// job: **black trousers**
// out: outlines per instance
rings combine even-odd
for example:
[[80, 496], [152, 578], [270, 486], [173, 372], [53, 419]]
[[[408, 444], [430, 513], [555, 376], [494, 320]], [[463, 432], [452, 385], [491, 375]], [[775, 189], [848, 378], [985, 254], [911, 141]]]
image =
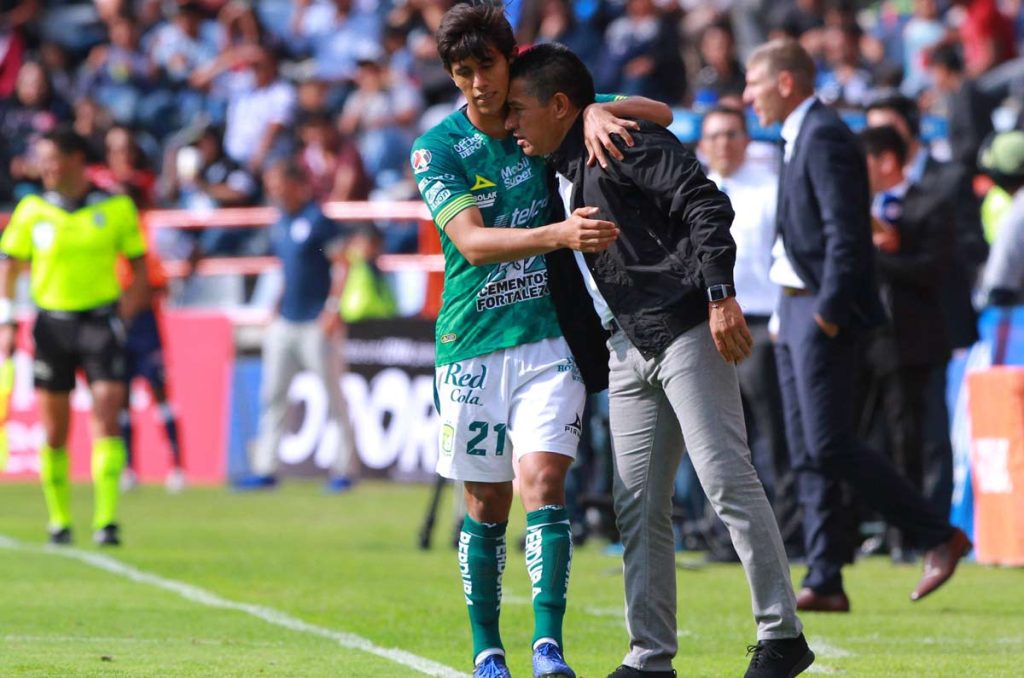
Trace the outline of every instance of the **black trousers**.
[[840, 481], [846, 481], [861, 501], [913, 538], [922, 548], [930, 548], [948, 539], [953, 529], [886, 457], [860, 441], [855, 435], [854, 414], [855, 407], [854, 386], [863, 333], [852, 327], [844, 329], [836, 338], [828, 338], [813, 321], [817, 302], [813, 295], [783, 297], [780, 306], [781, 327], [776, 353], [792, 467], [798, 472], [799, 498], [804, 516], [804, 530], [808, 572], [802, 585], [825, 595], [843, 590], [841, 570], [846, 558]]
[[749, 316], [746, 319], [754, 340], [752, 355], [740, 364], [737, 369], [748, 436], [753, 462], [774, 510], [787, 551], [790, 556], [803, 556], [802, 522], [797, 495], [796, 475], [791, 468], [786, 438], [784, 414], [773, 343], [768, 328], [769, 317]]

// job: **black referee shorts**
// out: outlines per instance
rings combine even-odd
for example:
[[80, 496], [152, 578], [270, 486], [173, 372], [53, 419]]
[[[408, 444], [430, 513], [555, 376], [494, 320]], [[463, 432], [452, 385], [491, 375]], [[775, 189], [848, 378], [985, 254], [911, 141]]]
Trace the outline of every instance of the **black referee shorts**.
[[96, 381], [123, 381], [126, 374], [125, 331], [114, 303], [86, 311], [70, 312], [39, 310], [33, 330], [35, 353], [33, 370], [35, 387], [55, 392], [70, 392], [74, 387], [76, 369], [83, 369], [90, 384]]

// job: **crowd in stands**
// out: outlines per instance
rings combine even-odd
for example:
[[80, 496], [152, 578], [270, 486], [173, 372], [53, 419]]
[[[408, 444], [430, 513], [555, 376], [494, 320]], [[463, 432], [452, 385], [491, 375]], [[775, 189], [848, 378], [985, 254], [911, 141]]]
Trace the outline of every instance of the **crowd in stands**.
[[[450, 0], [98, 0], [94, 3], [22, 1], [0, 4], [0, 205], [9, 205], [40, 187], [31, 141], [65, 121], [91, 142], [91, 178], [98, 186], [129, 192], [142, 207], [208, 208], [262, 204], [261, 172], [284, 156], [297, 156], [320, 200], [414, 199], [418, 196], [407, 165], [412, 140], [460, 103], [437, 55], [433, 35]], [[952, 157], [972, 168], [982, 140], [992, 128], [992, 112], [1020, 91], [1015, 59], [1024, 36], [1021, 0], [897, 0], [878, 2], [831, 0], [582, 0], [512, 0], [506, 8], [523, 45], [559, 40], [579, 53], [594, 74], [599, 91], [641, 95], [701, 111], [719, 103], [738, 103], [744, 84], [743, 58], [757, 45], [777, 35], [797, 36], [817, 60], [819, 98], [841, 108], [863, 108], [881, 90], [896, 90], [919, 101], [923, 112], [948, 116]], [[157, 243], [165, 258], [264, 253], [268, 244], [254, 232], [211, 230], [196, 237], [179, 235]], [[397, 229], [384, 240], [389, 252], [415, 251], [415, 233]], [[1009, 73], [999, 76], [1000, 65], [1009, 62]]]

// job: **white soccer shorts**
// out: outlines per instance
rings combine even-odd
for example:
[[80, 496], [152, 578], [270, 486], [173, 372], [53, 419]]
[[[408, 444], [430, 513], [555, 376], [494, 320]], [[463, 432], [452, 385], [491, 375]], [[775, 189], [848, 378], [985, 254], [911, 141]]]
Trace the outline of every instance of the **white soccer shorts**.
[[437, 472], [446, 478], [482, 482], [501, 482], [514, 480], [513, 456], [542, 451], [575, 457], [583, 426], [582, 419], [586, 390], [568, 345], [562, 336], [494, 352], [436, 368], [435, 378], [441, 423]]

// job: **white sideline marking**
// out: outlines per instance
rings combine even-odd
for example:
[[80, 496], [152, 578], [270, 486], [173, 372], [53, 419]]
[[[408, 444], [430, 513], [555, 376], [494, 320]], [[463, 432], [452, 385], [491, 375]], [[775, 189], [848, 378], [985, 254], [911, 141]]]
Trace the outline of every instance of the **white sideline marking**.
[[204, 589], [186, 583], [165, 578], [145, 572], [107, 556], [67, 547], [32, 547], [0, 534], [0, 548], [16, 551], [60, 556], [81, 562], [96, 568], [138, 583], [147, 584], [174, 593], [187, 600], [213, 608], [239, 611], [277, 626], [331, 640], [345, 648], [362, 651], [410, 668], [426, 675], [444, 678], [464, 677], [466, 674], [444, 665], [400, 649], [380, 647], [369, 640], [355, 634], [333, 630], [306, 622], [269, 607], [230, 601]]
[[854, 655], [854, 653], [834, 645], [824, 639], [812, 639], [809, 644], [817, 657], [832, 659], [837, 659], [848, 658]]

